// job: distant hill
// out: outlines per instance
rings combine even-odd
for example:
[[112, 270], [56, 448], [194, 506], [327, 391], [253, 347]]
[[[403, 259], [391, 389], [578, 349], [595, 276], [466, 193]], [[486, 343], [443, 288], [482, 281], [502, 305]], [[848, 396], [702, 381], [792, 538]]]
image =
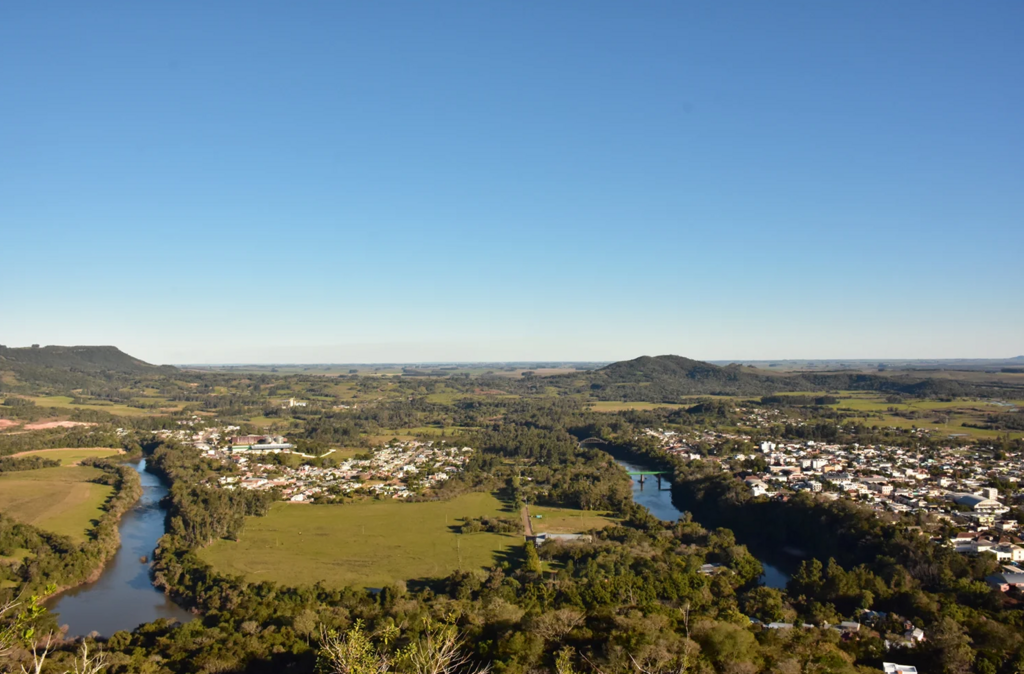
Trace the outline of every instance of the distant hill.
[[109, 381], [113, 378], [126, 375], [133, 376], [156, 375], [175, 372], [176, 368], [169, 366], [156, 366], [131, 356], [112, 346], [55, 346], [16, 348], [0, 346], [0, 380], [5, 388], [12, 388], [17, 384], [45, 385], [61, 387], [86, 387], [98, 380]]
[[644, 356], [631, 360], [614, 363], [592, 372], [588, 376], [591, 392], [601, 398], [620, 399], [667, 399], [696, 395], [759, 395], [792, 389], [786, 377], [771, 375], [755, 374], [752, 369], [736, 365], [720, 366], [675, 355]]
[[617, 362], [587, 373], [547, 378], [544, 383], [566, 385], [604, 400], [671, 402], [687, 396], [704, 395], [725, 395], [758, 396], [782, 392], [809, 391], [866, 390], [928, 396], [998, 395], [1003, 392], [997, 384], [982, 382], [976, 383], [929, 376], [921, 372], [898, 372], [879, 374], [836, 372], [796, 372], [776, 373], [735, 364], [722, 366], [673, 355], [643, 356], [632, 360]]

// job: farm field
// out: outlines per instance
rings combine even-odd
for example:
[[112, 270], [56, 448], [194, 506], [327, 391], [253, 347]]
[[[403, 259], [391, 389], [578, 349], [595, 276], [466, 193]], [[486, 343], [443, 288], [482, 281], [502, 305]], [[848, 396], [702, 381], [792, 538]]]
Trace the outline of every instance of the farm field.
[[670, 403], [632, 402], [608, 401], [596, 401], [588, 404], [590, 410], [597, 412], [616, 412], [630, 410], [648, 410], [662, 408], [677, 408], [686, 407], [686, 405]]
[[276, 425], [284, 430], [294, 425], [301, 425], [301, 422], [287, 417], [279, 418], [260, 416], [249, 417], [247, 422], [262, 429], [266, 429]]
[[[156, 408], [146, 409], [120, 404], [114, 404], [99, 402], [84, 404], [75, 404], [74, 399], [68, 396], [36, 396], [27, 398], [34, 402], [39, 407], [45, 407], [59, 409], [76, 409], [100, 411], [121, 416], [148, 416], [157, 415], [166, 410]], [[161, 404], [165, 409], [180, 409], [183, 405], [158, 399], [149, 401]]]
[[529, 509], [532, 527], [535, 534], [544, 533], [580, 533], [609, 526], [616, 524], [619, 520], [610, 515], [595, 511], [588, 511], [570, 508], [550, 507], [531, 505]]
[[[857, 418], [867, 425], [890, 426], [901, 428], [918, 428], [935, 430], [943, 433], [967, 435], [978, 438], [994, 438], [1008, 435], [1005, 431], [966, 427], [963, 423], [976, 424], [984, 422], [986, 415], [1009, 412], [1020, 406], [1020, 401], [1005, 401], [1001, 404], [992, 401], [976, 400], [957, 400], [951, 401], [921, 400], [893, 403], [887, 402], [884, 396], [859, 392], [843, 392], [840, 401], [830, 407], [836, 409], [857, 413]], [[906, 418], [893, 412], [908, 412], [918, 414], [913, 418]], [[1010, 431], [1010, 437], [1024, 437], [1024, 432]]]
[[27, 456], [39, 456], [43, 458], [60, 460], [62, 466], [76, 465], [86, 458], [97, 457], [101, 457], [105, 458], [124, 453], [120, 449], [102, 448], [71, 448], [65, 449], [53, 449], [35, 450], [17, 453], [12, 456], [16, 457]]
[[352, 447], [343, 447], [341, 448], [335, 448], [334, 452], [330, 454], [330, 457], [336, 460], [341, 461], [353, 458], [361, 454], [366, 454], [369, 450], [364, 448]]
[[468, 427], [448, 426], [443, 428], [439, 426], [422, 426], [417, 427], [390, 429], [383, 429], [378, 434], [366, 436], [369, 441], [377, 445], [386, 443], [393, 439], [408, 441], [419, 439], [447, 440], [453, 442], [457, 442], [456, 438], [462, 433], [477, 430], [476, 428]]
[[448, 501], [413, 503], [367, 501], [342, 505], [318, 505], [274, 503], [268, 516], [247, 518], [240, 542], [219, 540], [200, 552], [201, 557], [221, 572], [241, 574], [253, 582], [268, 580], [288, 585], [310, 584], [321, 581], [331, 586], [382, 587], [394, 581], [442, 577], [461, 567], [466, 570], [494, 565], [503, 555], [517, 555], [523, 543], [522, 536], [483, 532], [464, 535], [455, 534], [455, 529], [465, 517], [488, 515], [509, 516], [500, 500], [488, 493], [470, 493]]
[[93, 524], [102, 514], [102, 507], [113, 492], [113, 488], [88, 481], [104, 474], [99, 469], [82, 466], [64, 466], [60, 467], [0, 474], [0, 511], [20, 521], [56, 533], [68, 536], [79, 542], [84, 541]]

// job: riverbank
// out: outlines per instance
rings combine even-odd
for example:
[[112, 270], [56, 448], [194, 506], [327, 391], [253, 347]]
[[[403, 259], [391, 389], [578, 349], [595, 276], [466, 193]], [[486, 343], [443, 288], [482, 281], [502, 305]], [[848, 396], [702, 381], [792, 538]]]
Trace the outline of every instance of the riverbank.
[[158, 539], [163, 534], [165, 511], [160, 502], [167, 493], [167, 489], [157, 476], [145, 470], [146, 464], [144, 459], [120, 467], [132, 474], [139, 485], [139, 495], [119, 520], [119, 545], [109, 559], [87, 580], [52, 596], [45, 605], [58, 615], [59, 624], [69, 626], [69, 635], [83, 635], [95, 631], [107, 637], [119, 630], [130, 630], [141, 624], [165, 618], [186, 622], [193, 617], [153, 585], [150, 576], [150, 563], [141, 561], [151, 559]]
[[[634, 501], [648, 509], [654, 516], [667, 521], [674, 521], [690, 510], [682, 506], [678, 497], [679, 490], [673, 480], [675, 476], [674, 468], [668, 461], [660, 462], [650, 457], [633, 452], [628, 447], [608, 445], [601, 448], [607, 453], [622, 467], [629, 472], [652, 471], [666, 471], [667, 475], [659, 481], [649, 476], [642, 485], [637, 479], [633, 483]], [[783, 589], [799, 564], [800, 559], [788, 555], [776, 553], [756, 543], [752, 545], [737, 534], [737, 542], [747, 546], [748, 550], [762, 565], [764, 572], [761, 577], [761, 583], [771, 588]], [[703, 519], [694, 515], [695, 521], [707, 526]], [[717, 528], [717, 524], [707, 528]]]
[[[103, 506], [103, 515], [89, 533], [89, 538], [72, 550], [68, 550], [61, 539], [41, 531], [40, 536], [47, 541], [54, 557], [60, 560], [60, 565], [49, 566], [49, 573], [40, 574], [15, 589], [19, 592], [33, 592], [49, 600], [75, 588], [93, 581], [101, 575], [106, 565], [120, 547], [119, 523], [123, 515], [138, 501], [142, 494], [141, 481], [136, 473], [125, 466], [118, 466], [94, 457], [82, 460], [80, 464], [103, 470], [107, 475], [106, 484], [113, 488], [113, 493]], [[46, 592], [50, 588], [54, 588], [52, 592]]]

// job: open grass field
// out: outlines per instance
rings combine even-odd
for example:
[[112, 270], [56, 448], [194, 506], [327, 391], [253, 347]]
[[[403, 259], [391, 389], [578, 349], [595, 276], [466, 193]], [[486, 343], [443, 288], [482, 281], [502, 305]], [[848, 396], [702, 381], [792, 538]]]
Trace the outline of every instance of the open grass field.
[[62, 466], [77, 465], [85, 458], [98, 457], [110, 457], [123, 453], [121, 449], [101, 448], [72, 448], [68, 449], [48, 449], [22, 452], [12, 455], [16, 457], [37, 455], [43, 458], [60, 460]]
[[301, 421], [285, 417], [276, 417], [255, 416], [248, 419], [247, 422], [262, 429], [267, 429], [275, 425], [282, 429], [286, 429], [290, 427], [302, 426]]
[[618, 523], [618, 519], [606, 514], [596, 511], [587, 511], [569, 508], [549, 507], [531, 505], [529, 509], [532, 527], [535, 534], [544, 533], [581, 533], [596, 529], [600, 529]]
[[240, 542], [220, 540], [200, 552], [201, 557], [222, 572], [242, 574], [252, 581], [270, 580], [287, 585], [301, 585], [322, 581], [331, 586], [382, 587], [394, 581], [442, 577], [459, 568], [470, 569], [491, 566], [506, 555], [518, 555], [523, 543], [523, 536], [486, 533], [459, 535], [453, 532], [464, 517], [487, 515], [509, 516], [500, 500], [488, 493], [470, 493], [449, 501], [414, 503], [367, 501], [343, 505], [274, 504], [268, 516], [248, 518]]
[[84, 541], [95, 520], [101, 516], [103, 505], [113, 492], [112, 487], [88, 482], [103, 474], [99, 469], [81, 466], [62, 466], [0, 475], [0, 511], [20, 521], [57, 533], [69, 536], [77, 541]]
[[329, 455], [334, 459], [340, 461], [353, 458], [359, 455], [368, 453], [370, 450], [364, 448], [352, 447], [346, 447], [342, 448], [335, 448], [334, 452]]
[[376, 435], [366, 436], [369, 441], [375, 444], [382, 444], [394, 439], [407, 441], [425, 437], [440, 440], [452, 440], [462, 434], [479, 429], [471, 427], [448, 426], [443, 428], [439, 426], [421, 426], [406, 428], [386, 429], [382, 430]]
[[662, 408], [676, 408], [685, 407], [685, 405], [670, 403], [630, 402], [608, 401], [598, 401], [589, 403], [589, 407], [591, 411], [600, 412], [616, 412], [630, 410], [648, 410]]
[[36, 396], [28, 398], [38, 406], [59, 409], [77, 409], [101, 411], [120, 416], [147, 416], [158, 415], [162, 412], [172, 408], [176, 410], [184, 406], [179, 403], [167, 403], [163, 399], [153, 401], [161, 404], [166, 403], [164, 410], [158, 408], [146, 409], [120, 404], [113, 404], [100, 401], [87, 404], [75, 404], [73, 398], [66, 396]]
[[[999, 401], [1004, 404], [986, 400], [958, 400], [950, 401], [928, 400], [914, 400], [889, 404], [882, 395], [862, 392], [843, 392], [838, 403], [831, 406], [836, 409], [858, 413], [858, 418], [867, 425], [890, 426], [901, 428], [922, 428], [949, 434], [962, 434], [978, 438], [993, 438], [1007, 435], [1005, 431], [964, 427], [963, 423], [976, 424], [984, 422], [986, 415], [1004, 413], [1022, 407], [1018, 401]], [[915, 418], [906, 418], [893, 412], [916, 412]], [[1009, 437], [1024, 437], [1024, 433], [1012, 430]]]

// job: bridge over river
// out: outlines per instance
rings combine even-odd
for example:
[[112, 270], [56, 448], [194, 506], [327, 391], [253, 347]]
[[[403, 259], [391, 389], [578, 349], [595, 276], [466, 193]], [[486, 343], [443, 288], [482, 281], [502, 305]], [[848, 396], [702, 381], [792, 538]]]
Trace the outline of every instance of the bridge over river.
[[[675, 522], [684, 514], [675, 505], [672, 498], [671, 477], [668, 471], [652, 469], [651, 465], [644, 465], [627, 460], [608, 443], [600, 438], [589, 438], [579, 442], [581, 448], [596, 445], [609, 452], [618, 464], [632, 477], [638, 478], [633, 480], [633, 501], [644, 507], [652, 514], [665, 521]], [[790, 576], [779, 567], [765, 560], [767, 551], [752, 552], [762, 564], [764, 572], [760, 580], [765, 586], [784, 589]], [[642, 482], [649, 476], [655, 476], [658, 480], [658, 489], [644, 491]], [[772, 561], [781, 564], [782, 560], [776, 560], [777, 554], [771, 556]], [[662, 487], [662, 475], [668, 484]]]

